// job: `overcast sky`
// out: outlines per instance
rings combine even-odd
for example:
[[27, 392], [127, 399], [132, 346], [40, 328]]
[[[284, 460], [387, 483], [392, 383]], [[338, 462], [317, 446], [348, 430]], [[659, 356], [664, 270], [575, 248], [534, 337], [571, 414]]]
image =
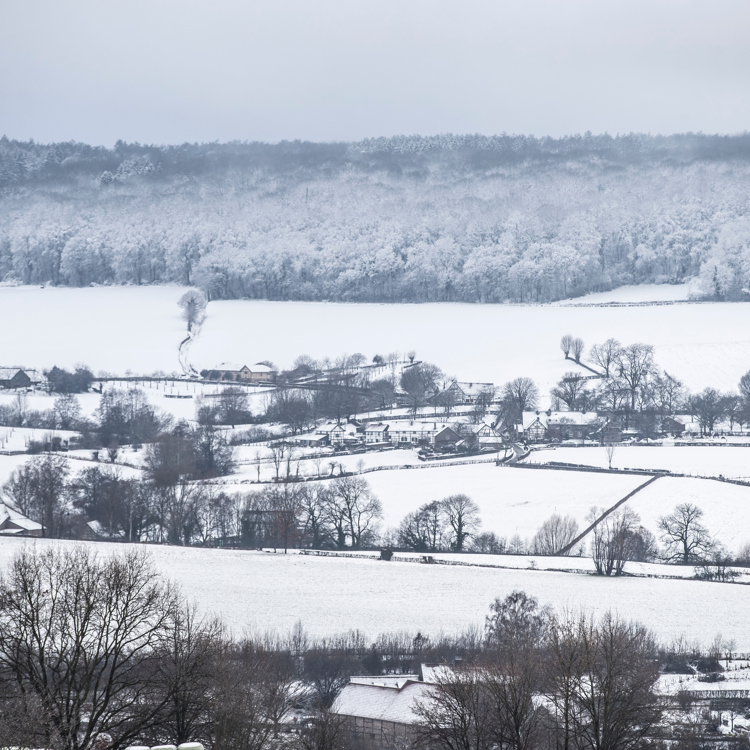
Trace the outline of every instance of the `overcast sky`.
[[354, 140], [378, 135], [454, 133], [521, 133], [556, 136], [578, 132], [738, 132], [750, 129], [750, 0], [0, 0], [0, 135], [41, 141], [74, 140], [110, 145], [120, 138], [145, 143], [227, 140]]

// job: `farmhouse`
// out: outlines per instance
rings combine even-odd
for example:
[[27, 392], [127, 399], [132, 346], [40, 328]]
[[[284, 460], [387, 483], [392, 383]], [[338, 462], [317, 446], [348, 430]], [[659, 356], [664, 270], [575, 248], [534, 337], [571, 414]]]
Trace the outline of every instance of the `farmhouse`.
[[251, 366], [223, 363], [210, 370], [205, 370], [201, 373], [206, 379], [213, 380], [246, 383], [271, 383], [275, 382], [277, 374], [272, 368], [265, 364], [257, 363]]
[[366, 444], [371, 445], [390, 443], [390, 435], [389, 433], [390, 425], [386, 423], [376, 422], [374, 423], [366, 424], [364, 431]]
[[361, 442], [361, 436], [358, 432], [356, 426], [350, 423], [344, 424], [338, 422], [324, 424], [317, 428], [316, 435], [323, 437], [326, 439], [328, 445], [335, 447], [341, 447], [345, 445], [352, 445]]
[[545, 440], [548, 436], [547, 427], [547, 420], [548, 416], [546, 412], [524, 412], [522, 416], [522, 421], [518, 424], [516, 429], [517, 437], [528, 442], [537, 442]]
[[12, 368], [0, 368], [0, 388], [12, 389], [29, 387], [32, 383], [32, 379], [24, 369], [10, 367]]
[[488, 405], [494, 396], [495, 389], [493, 383], [484, 383], [462, 382], [454, 380], [447, 388], [436, 396], [436, 400], [440, 403], [446, 405], [467, 405], [476, 403], [483, 399]]
[[354, 747], [370, 750], [410, 746], [413, 735], [413, 728], [419, 719], [415, 711], [417, 703], [427, 701], [436, 689], [434, 685], [419, 681], [419, 677], [414, 674], [389, 677], [352, 677], [336, 699], [331, 710], [343, 720]]
[[566, 440], [582, 440], [596, 431], [601, 426], [601, 421], [595, 412], [587, 412], [567, 411], [565, 412], [550, 412], [547, 421], [547, 429], [548, 435], [551, 439]]
[[29, 519], [25, 516], [0, 500], [0, 536], [14, 536], [37, 537], [43, 536], [43, 525]]

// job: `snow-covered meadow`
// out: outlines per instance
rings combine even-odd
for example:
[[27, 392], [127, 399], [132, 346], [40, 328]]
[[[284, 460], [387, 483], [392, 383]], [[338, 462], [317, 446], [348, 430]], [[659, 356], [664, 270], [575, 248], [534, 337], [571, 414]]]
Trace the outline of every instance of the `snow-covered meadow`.
[[[715, 441], [713, 445], [699, 446], [676, 446], [668, 443], [645, 446], [624, 444], [616, 446], [612, 460], [612, 469], [626, 469], [667, 470], [677, 473], [700, 476], [723, 476], [728, 478], [750, 480], [750, 447], [736, 446]], [[547, 464], [551, 462], [559, 462], [603, 468], [608, 468], [608, 460], [604, 446], [569, 447], [560, 446], [534, 450], [526, 460], [527, 463]]]
[[[460, 631], [472, 625], [481, 626], [494, 598], [521, 589], [558, 609], [585, 608], [599, 614], [612, 609], [627, 618], [641, 621], [665, 642], [681, 636], [708, 645], [719, 632], [726, 639], [735, 639], [738, 652], [750, 652], [750, 636], [744, 617], [750, 606], [750, 586], [671, 579], [629, 577], [613, 579], [582, 574], [523, 569], [512, 570], [463, 566], [429, 565], [362, 558], [332, 558], [290, 554], [148, 546], [158, 570], [178, 583], [203, 612], [221, 615], [237, 635], [245, 631], [289, 631], [299, 620], [312, 635], [325, 636], [356, 629], [371, 637], [386, 631], [420, 631], [430, 635]], [[0, 570], [4, 570], [15, 553], [28, 541], [0, 538]], [[100, 554], [122, 551], [122, 546], [97, 543]], [[72, 543], [38, 540], [36, 546]]]
[[[750, 364], [750, 303], [682, 304], [657, 306], [592, 308], [566, 305], [376, 304], [246, 301], [215, 301], [208, 304], [207, 319], [187, 355], [198, 370], [226, 361], [254, 362], [269, 360], [287, 369], [299, 354], [333, 358], [360, 351], [369, 356], [414, 350], [419, 358], [437, 363], [446, 373], [468, 381], [490, 381], [499, 384], [521, 375], [536, 379], [543, 394], [572, 366], [561, 357], [558, 341], [566, 333], [582, 337], [588, 346], [614, 336], [624, 343], [641, 342], [654, 345], [658, 363], [695, 390], [710, 386], [724, 390], [733, 389]], [[2, 328], [3, 363], [43, 369], [54, 364], [69, 368], [82, 361], [96, 372], [128, 373], [179, 372], [178, 347], [186, 332], [176, 303], [184, 288], [167, 286], [74, 288], [0, 287], [0, 320], [13, 320], [15, 325]]]

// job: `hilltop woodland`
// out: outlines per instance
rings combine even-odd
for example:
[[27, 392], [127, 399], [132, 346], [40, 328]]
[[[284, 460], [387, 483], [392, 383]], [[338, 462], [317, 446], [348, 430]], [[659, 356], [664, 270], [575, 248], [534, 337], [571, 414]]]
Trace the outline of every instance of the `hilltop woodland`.
[[700, 275], [704, 294], [713, 299], [744, 299], [750, 286], [748, 180], [750, 176], [750, 136], [585, 136], [558, 139], [517, 136], [454, 136], [381, 138], [355, 143], [242, 143], [166, 146], [117, 143], [112, 149], [76, 143], [40, 144], [0, 139], [0, 279], [6, 283], [63, 285], [175, 283], [200, 286], [211, 299], [237, 298], [277, 300], [543, 302], [627, 284], [682, 281]]
[[[519, 590], [492, 603], [484, 628], [432, 639], [419, 633], [383, 635], [370, 642], [358, 631], [325, 640], [311, 638], [299, 623], [292, 632], [235, 638], [220, 620], [201, 617], [170, 583], [156, 574], [148, 556], [136, 551], [108, 557], [82, 547], [67, 549], [22, 549], [0, 579], [0, 736], [9, 745], [57, 750], [121, 750], [127, 746], [202, 741], [209, 750], [342, 750], [366, 747], [336, 710], [335, 699], [351, 675], [415, 674], [424, 663], [446, 665], [420, 703], [405, 748], [541, 750], [556, 747], [572, 750], [638, 750], [668, 737], [672, 748], [688, 750], [719, 736], [717, 715], [707, 707], [694, 711], [691, 699], [665, 701], [654, 688], [660, 671], [721, 676], [721, 659], [734, 659], [734, 645], [717, 639], [706, 654], [683, 642], [661, 648], [645, 628], [608, 613], [597, 619], [586, 613], [555, 613]], [[729, 739], [726, 746], [744, 747], [739, 739]], [[302, 720], [290, 721], [290, 711]]]

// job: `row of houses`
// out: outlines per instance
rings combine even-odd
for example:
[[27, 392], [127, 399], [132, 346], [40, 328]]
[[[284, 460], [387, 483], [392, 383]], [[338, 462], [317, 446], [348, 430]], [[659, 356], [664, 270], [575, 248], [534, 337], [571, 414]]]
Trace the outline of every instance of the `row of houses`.
[[457, 448], [461, 446], [483, 449], [497, 449], [502, 445], [503, 441], [499, 433], [492, 425], [484, 423], [472, 424], [457, 422], [448, 423], [435, 420], [399, 420], [362, 423], [354, 419], [345, 423], [332, 422], [319, 426], [313, 435], [304, 436], [298, 439], [298, 443], [310, 447], [330, 446], [336, 448], [353, 448], [361, 446], [369, 448], [390, 447], [428, 447], [438, 452], [449, 450], [453, 447]]
[[[540, 442], [548, 440], [576, 440], [593, 439], [602, 442], [619, 442], [628, 437], [634, 437], [639, 434], [637, 430], [624, 428], [616, 419], [593, 412], [565, 411], [560, 412], [550, 411], [523, 412], [522, 420], [516, 427], [516, 436], [528, 442]], [[700, 434], [700, 425], [690, 414], [660, 417], [660, 432], [676, 436]]]

